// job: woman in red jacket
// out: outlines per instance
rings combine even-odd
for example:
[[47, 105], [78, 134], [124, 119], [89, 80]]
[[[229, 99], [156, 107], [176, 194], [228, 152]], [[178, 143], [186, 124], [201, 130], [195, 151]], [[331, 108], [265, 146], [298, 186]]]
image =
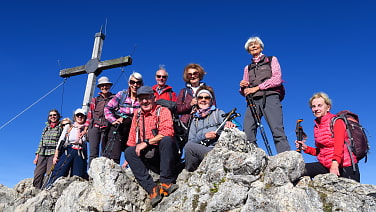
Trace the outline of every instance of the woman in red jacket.
[[353, 155], [356, 171], [353, 170], [350, 154], [344, 141], [348, 139], [345, 123], [339, 119], [334, 123], [333, 132], [330, 128], [331, 122], [336, 115], [330, 113], [331, 105], [331, 101], [329, 97], [326, 93], [320, 92], [313, 95], [310, 99], [309, 104], [315, 117], [314, 135], [316, 148], [308, 146], [304, 143], [306, 141], [295, 141], [297, 149], [300, 144], [302, 149], [305, 153], [317, 156], [318, 162], [310, 163], [306, 163], [304, 175], [312, 178], [319, 174], [331, 173], [360, 182], [360, 174], [355, 155]]

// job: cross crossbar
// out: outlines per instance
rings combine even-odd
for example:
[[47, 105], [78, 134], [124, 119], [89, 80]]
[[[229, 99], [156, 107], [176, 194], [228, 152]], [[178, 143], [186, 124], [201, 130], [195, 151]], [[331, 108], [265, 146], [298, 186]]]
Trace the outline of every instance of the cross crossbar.
[[[100, 61], [96, 70], [96, 75], [99, 75], [101, 71], [108, 69], [110, 69], [124, 66], [131, 65], [132, 63], [132, 58], [129, 56], [125, 56], [127, 57], [122, 57], [115, 59]], [[87, 73], [86, 69], [86, 65], [81, 65], [83, 66], [79, 66], [71, 68], [64, 69], [60, 70], [60, 76], [64, 78], [65, 78], [82, 74]]]

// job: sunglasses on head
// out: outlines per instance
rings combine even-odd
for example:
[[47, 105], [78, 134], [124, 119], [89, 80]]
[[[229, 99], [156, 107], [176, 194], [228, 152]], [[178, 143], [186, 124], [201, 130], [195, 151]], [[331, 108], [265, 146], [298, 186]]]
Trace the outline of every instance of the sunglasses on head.
[[134, 84], [141, 85], [142, 83], [142, 81], [137, 81], [131, 80], [130, 79], [129, 84], [133, 85]]
[[209, 100], [212, 98], [209, 96], [198, 96], [197, 99], [199, 100], [206, 99], [204, 100]]
[[56, 114], [49, 114], [49, 117], [56, 117], [58, 115]]
[[164, 75], [156, 75], [157, 78], [161, 78], [166, 79], [168, 77]]
[[195, 76], [197, 76], [199, 75], [199, 72], [197, 71], [195, 72], [186, 74], [190, 77]]

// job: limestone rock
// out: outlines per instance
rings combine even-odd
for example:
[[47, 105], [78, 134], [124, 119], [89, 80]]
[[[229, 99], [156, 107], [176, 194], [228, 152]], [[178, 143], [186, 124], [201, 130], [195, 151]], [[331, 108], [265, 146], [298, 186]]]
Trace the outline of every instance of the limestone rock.
[[[319, 175], [312, 180], [308, 177], [301, 177], [304, 170], [304, 161], [301, 155], [293, 150], [269, 157], [262, 149], [246, 142], [245, 134], [237, 129], [225, 129], [214, 149], [209, 152], [196, 171], [191, 173], [184, 170], [180, 173], [177, 182], [180, 188], [168, 197], [164, 197], [161, 203], [151, 209], [147, 193], [139, 186], [130, 169], [125, 170], [111, 160], [102, 157], [93, 160], [88, 173], [91, 180], [87, 181], [78, 177], [59, 178], [49, 190], [43, 190], [35, 189], [32, 185], [32, 179], [26, 179], [17, 184], [13, 189], [0, 185], [0, 211], [39, 211], [163, 211], [167, 212], [184, 211], [229, 211], [233, 212], [266, 211], [376, 211], [376, 186], [361, 184], [351, 180], [338, 177], [332, 174]], [[157, 180], [159, 176], [154, 173], [152, 176]]]

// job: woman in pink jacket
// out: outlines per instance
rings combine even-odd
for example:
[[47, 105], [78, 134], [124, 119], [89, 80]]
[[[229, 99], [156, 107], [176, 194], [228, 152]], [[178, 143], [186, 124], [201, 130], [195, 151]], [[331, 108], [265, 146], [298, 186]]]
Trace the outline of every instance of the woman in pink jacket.
[[304, 141], [295, 141], [297, 149], [300, 144], [302, 149], [305, 153], [317, 156], [318, 162], [310, 163], [306, 163], [304, 175], [312, 178], [319, 174], [331, 173], [360, 182], [360, 174], [355, 155], [353, 155], [356, 170], [354, 172], [351, 161], [350, 154], [344, 141], [348, 139], [345, 124], [343, 120], [339, 119], [335, 122], [332, 131], [330, 126], [332, 120], [336, 115], [330, 113], [331, 105], [331, 101], [329, 97], [326, 93], [320, 92], [313, 95], [310, 99], [309, 104], [315, 117], [314, 136], [316, 148], [307, 146]]

